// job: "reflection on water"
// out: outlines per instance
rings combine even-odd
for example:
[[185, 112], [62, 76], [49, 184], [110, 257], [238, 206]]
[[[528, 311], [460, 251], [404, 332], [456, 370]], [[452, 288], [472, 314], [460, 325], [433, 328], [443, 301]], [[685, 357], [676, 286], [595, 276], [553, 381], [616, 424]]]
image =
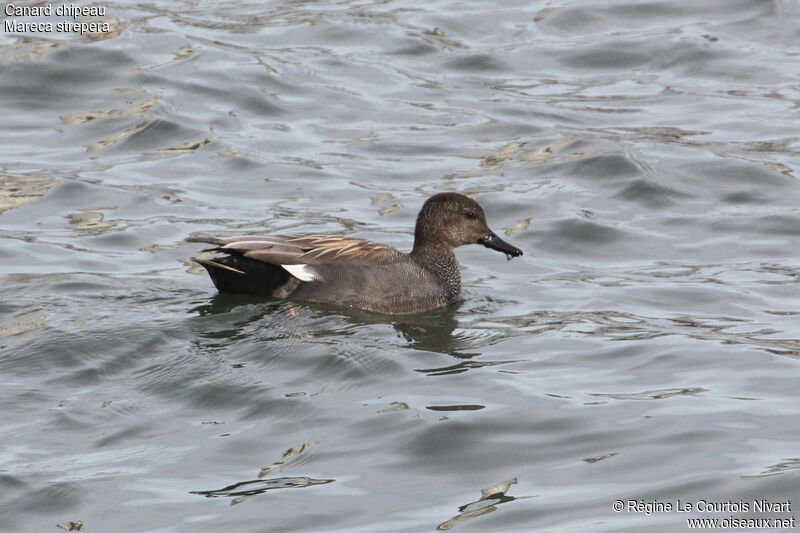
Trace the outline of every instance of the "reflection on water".
[[[646, 340], [675, 335], [696, 339], [714, 341], [726, 344], [742, 344], [761, 348], [771, 353], [792, 357], [800, 357], [800, 339], [790, 338], [772, 338], [780, 331], [749, 319], [726, 316], [674, 315], [669, 317], [645, 316], [612, 310], [597, 311], [542, 311], [523, 316], [495, 317], [495, 321], [514, 326], [514, 333], [524, 332], [529, 335], [539, 335], [558, 332], [596, 335], [609, 340], [624, 341]], [[794, 312], [783, 313], [771, 311], [776, 314], [794, 315]]]
[[286, 477], [262, 479], [273, 470], [287, 464], [307, 450], [309, 445], [303, 444], [288, 449], [278, 461], [262, 468], [258, 475], [258, 479], [239, 482], [216, 490], [190, 491], [191, 494], [197, 494], [212, 498], [231, 497], [231, 506], [240, 503], [253, 496], [266, 493], [271, 490], [291, 488], [301, 488], [332, 483], [335, 479], [315, 479], [304, 476], [298, 477]]
[[742, 476], [742, 479], [754, 479], [767, 476], [777, 475], [796, 470], [800, 470], [800, 458], [787, 458], [778, 463], [764, 468], [761, 473], [753, 475], [746, 475]]
[[67, 531], [83, 531], [84, 529], [82, 521], [77, 520], [75, 521], [64, 522], [57, 524], [57, 528], [58, 527]]
[[259, 480], [264, 477], [275, 468], [285, 464], [301, 454], [308, 448], [309, 444], [303, 444], [301, 445], [295, 446], [287, 450], [278, 461], [262, 468], [258, 475]]
[[[471, 342], [453, 334], [458, 326], [457, 307], [446, 307], [428, 312], [401, 316], [380, 314], [362, 310], [323, 304], [309, 304], [260, 298], [245, 295], [215, 294], [209, 298], [209, 302], [195, 307], [192, 311], [201, 316], [226, 315], [232, 313], [241, 317], [232, 323], [233, 328], [204, 333], [206, 337], [239, 340], [245, 337], [250, 326], [269, 317], [279, 316], [284, 323], [294, 321], [299, 325], [298, 313], [309, 314], [318, 318], [330, 317], [335, 320], [339, 327], [349, 330], [362, 326], [391, 324], [400, 337], [406, 340], [409, 348], [440, 353], [446, 353], [459, 358], [467, 359], [479, 355], [479, 352], [462, 352], [461, 348], [471, 346]], [[236, 308], [242, 306], [255, 312], [241, 316], [241, 311], [235, 312]], [[341, 329], [334, 330], [319, 330], [316, 335], [340, 333]]]
[[597, 393], [591, 394], [592, 396], [612, 398], [618, 400], [660, 400], [677, 396], [692, 396], [701, 394], [708, 391], [705, 389], [697, 387], [697, 388], [668, 389], [660, 390], [646, 391], [635, 393], [624, 393], [618, 394], [602, 393]]
[[10, 209], [14, 209], [42, 197], [58, 182], [55, 179], [47, 177], [25, 176], [0, 175], [0, 213]]
[[517, 484], [517, 479], [514, 478], [482, 490], [482, 494], [481, 499], [459, 506], [459, 514], [444, 522], [438, 525], [436, 529], [441, 531], [448, 530], [460, 522], [496, 511], [498, 505], [516, 500], [517, 498], [509, 496], [506, 494], [512, 485]]
[[472, 369], [515, 363], [515, 360], [507, 360], [505, 361], [465, 361], [455, 364], [442, 367], [434, 368], [416, 369], [416, 371], [431, 376], [454, 374], [465, 372]]
[[191, 494], [198, 494], [211, 498], [232, 497], [231, 505], [238, 504], [251, 497], [256, 495], [263, 494], [271, 490], [293, 488], [301, 488], [331, 483], [335, 481], [334, 479], [314, 479], [307, 477], [279, 477], [281, 478], [259, 479], [239, 482], [216, 490], [194, 491], [190, 491]]
[[416, 315], [393, 320], [392, 325], [401, 336], [408, 341], [410, 348], [448, 354], [461, 359], [467, 359], [477, 356], [480, 352], [468, 351], [472, 344], [469, 340], [464, 340], [460, 334], [454, 334], [459, 325], [456, 315], [456, 309], [450, 308], [444, 308], [433, 313]]

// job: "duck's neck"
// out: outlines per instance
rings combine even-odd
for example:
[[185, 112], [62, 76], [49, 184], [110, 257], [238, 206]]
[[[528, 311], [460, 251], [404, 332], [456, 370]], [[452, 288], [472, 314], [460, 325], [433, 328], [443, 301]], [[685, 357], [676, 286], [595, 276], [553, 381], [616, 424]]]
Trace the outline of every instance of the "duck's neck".
[[445, 297], [448, 302], [455, 300], [459, 297], [461, 288], [461, 281], [459, 265], [457, 261], [456, 257], [451, 248], [444, 246], [428, 247], [430, 246], [419, 246], [415, 243], [414, 248], [410, 254], [413, 259], [428, 272], [441, 283], [445, 291]]

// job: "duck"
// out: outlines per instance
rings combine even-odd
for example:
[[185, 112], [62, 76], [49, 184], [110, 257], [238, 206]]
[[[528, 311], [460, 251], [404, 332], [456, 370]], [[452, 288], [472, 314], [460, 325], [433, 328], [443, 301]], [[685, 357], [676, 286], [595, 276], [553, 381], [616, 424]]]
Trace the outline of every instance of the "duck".
[[204, 250], [222, 254], [212, 259], [196, 257], [191, 259], [204, 267], [219, 292], [285, 299], [307, 303], [330, 304], [389, 314], [406, 314], [426, 311], [454, 303], [460, 298], [461, 288], [460, 268], [454, 252], [455, 247], [476, 244], [504, 253], [509, 260], [523, 255], [523, 251], [502, 239], [488, 227], [484, 211], [476, 201], [465, 195], [453, 192], [444, 192], [433, 195], [425, 201], [416, 219], [413, 249], [407, 254], [385, 244], [340, 234], [294, 234], [244, 235], [228, 237], [192, 236], [186, 241], [211, 244], [211, 248]]

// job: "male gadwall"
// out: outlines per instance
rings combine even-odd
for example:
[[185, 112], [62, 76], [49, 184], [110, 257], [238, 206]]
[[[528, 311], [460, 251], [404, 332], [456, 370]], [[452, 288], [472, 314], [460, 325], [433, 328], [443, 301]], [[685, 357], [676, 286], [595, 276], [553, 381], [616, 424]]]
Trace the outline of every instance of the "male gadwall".
[[342, 305], [386, 313], [410, 313], [424, 311], [450, 303], [458, 299], [461, 287], [459, 266], [454, 253], [454, 247], [469, 244], [479, 244], [505, 253], [508, 259], [522, 255], [522, 251], [501, 239], [489, 229], [482, 207], [472, 199], [458, 193], [438, 193], [426, 201], [417, 217], [413, 250], [408, 255], [384, 244], [342, 235], [251, 235], [222, 238], [208, 237], [191, 237], [188, 241], [215, 244], [210, 250], [228, 254], [211, 259], [192, 258], [206, 269], [219, 292], [286, 298], [299, 301]]

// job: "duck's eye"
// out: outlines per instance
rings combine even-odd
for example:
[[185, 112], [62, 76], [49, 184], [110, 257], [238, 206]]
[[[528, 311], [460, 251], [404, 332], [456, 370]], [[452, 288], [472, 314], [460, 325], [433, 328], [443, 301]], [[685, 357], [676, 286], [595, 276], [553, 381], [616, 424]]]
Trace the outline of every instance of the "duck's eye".
[[476, 212], [472, 210], [468, 210], [464, 212], [464, 214], [468, 219], [473, 220], [477, 218]]

